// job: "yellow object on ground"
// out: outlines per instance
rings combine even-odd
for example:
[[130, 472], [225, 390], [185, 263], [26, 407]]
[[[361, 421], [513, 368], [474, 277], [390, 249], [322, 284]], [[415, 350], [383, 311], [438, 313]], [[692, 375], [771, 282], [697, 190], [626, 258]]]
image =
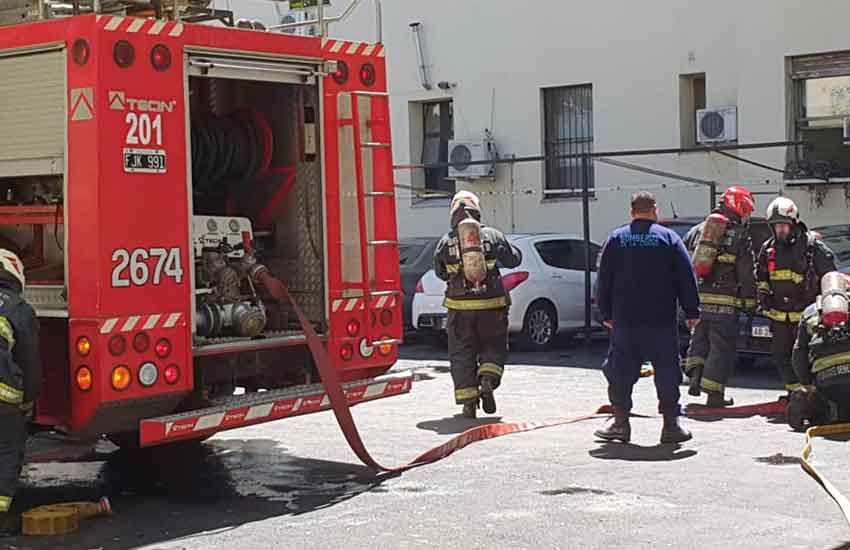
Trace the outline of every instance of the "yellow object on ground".
[[72, 533], [78, 530], [80, 521], [94, 517], [111, 515], [112, 511], [109, 499], [105, 497], [96, 502], [72, 502], [41, 506], [25, 512], [22, 516], [22, 534], [39, 536], [50, 535], [63, 535]]

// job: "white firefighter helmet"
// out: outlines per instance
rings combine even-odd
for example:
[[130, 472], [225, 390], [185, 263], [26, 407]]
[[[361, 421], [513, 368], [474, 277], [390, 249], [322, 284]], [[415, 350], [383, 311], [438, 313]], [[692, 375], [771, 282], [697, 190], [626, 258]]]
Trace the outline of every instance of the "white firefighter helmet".
[[778, 197], [769, 204], [766, 215], [768, 223], [772, 224], [779, 223], [787, 223], [793, 225], [799, 223], [799, 211], [795, 203], [790, 199], [786, 197]]
[[467, 206], [475, 209], [476, 210], [480, 210], [480, 202], [478, 196], [469, 191], [461, 190], [455, 194], [451, 202], [450, 212], [453, 213], [461, 206]]
[[22, 289], [26, 287], [25, 282], [24, 267], [22, 262], [16, 254], [6, 249], [0, 249], [0, 267], [11, 275], [20, 282]]

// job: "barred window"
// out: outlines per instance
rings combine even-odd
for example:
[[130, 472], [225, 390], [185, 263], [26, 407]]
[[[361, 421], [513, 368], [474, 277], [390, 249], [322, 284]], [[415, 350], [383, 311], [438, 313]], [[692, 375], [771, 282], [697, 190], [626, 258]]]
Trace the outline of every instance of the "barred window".
[[[453, 102], [449, 101], [427, 102], [422, 104], [423, 118], [423, 145], [422, 160], [423, 164], [443, 164], [448, 162], [448, 149], [449, 141], [454, 138], [453, 123]], [[453, 193], [455, 189], [455, 181], [448, 178], [448, 167], [441, 168], [426, 168], [425, 173], [425, 189], [431, 191], [443, 191]]]
[[[592, 84], [543, 89], [544, 123], [545, 182], [544, 193], [549, 196], [568, 195], [582, 191], [584, 175], [581, 158], [558, 158], [567, 155], [592, 153], [594, 140], [593, 119]], [[594, 185], [593, 167], [591, 162], [588, 187], [592, 189]]]

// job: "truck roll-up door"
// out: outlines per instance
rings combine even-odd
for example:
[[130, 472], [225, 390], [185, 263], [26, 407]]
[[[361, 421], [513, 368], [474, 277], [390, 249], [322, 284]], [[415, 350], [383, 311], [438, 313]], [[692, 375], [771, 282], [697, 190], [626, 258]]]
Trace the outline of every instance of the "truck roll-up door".
[[292, 60], [251, 59], [242, 57], [232, 57], [201, 55], [190, 55], [188, 62], [188, 74], [195, 77], [233, 79], [296, 84], [314, 84], [318, 69], [315, 63], [308, 63]]
[[11, 177], [58, 174], [64, 173], [66, 93], [66, 71], [65, 50], [60, 46], [0, 51], [0, 176]]

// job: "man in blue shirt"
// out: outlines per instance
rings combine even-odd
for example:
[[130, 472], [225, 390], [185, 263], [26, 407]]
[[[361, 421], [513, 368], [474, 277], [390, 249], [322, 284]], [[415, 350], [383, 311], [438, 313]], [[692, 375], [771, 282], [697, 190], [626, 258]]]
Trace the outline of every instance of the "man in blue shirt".
[[681, 414], [679, 386], [683, 380], [679, 364], [679, 347], [677, 317], [677, 303], [684, 310], [691, 330], [699, 320], [699, 301], [697, 279], [688, 253], [680, 237], [674, 232], [657, 224], [658, 212], [654, 196], [647, 192], [638, 192], [631, 199], [631, 223], [613, 231], [604, 245], [598, 275], [598, 301], [605, 326], [611, 330], [609, 354], [602, 368], [609, 385], [609, 398], [615, 412], [614, 422], [606, 429], [597, 431], [595, 435], [602, 439], [629, 442], [631, 433], [629, 417], [632, 406], [632, 388], [639, 378], [642, 362], [651, 361], [655, 371], [655, 380], [660, 412], [664, 415], [661, 443], [679, 443], [691, 439], [691, 433], [680, 426], [678, 418]]

